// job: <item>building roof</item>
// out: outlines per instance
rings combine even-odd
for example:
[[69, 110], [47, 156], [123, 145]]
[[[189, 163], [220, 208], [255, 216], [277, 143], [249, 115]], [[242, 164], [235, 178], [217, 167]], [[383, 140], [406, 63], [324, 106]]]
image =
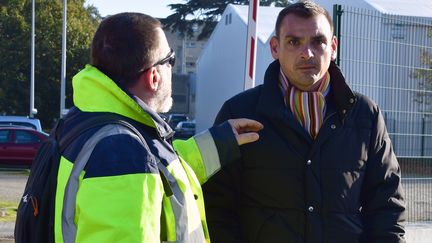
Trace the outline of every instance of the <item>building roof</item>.
[[379, 12], [386, 14], [392, 14], [397, 15], [410, 16], [423, 17], [432, 18], [432, 0], [363, 0], [366, 2]]

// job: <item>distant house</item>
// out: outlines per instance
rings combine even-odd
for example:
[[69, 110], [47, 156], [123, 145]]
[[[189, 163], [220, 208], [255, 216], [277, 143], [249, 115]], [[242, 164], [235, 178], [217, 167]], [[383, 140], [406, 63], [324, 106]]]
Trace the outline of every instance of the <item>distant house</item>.
[[186, 114], [190, 117], [195, 117], [196, 72], [196, 63], [208, 39], [198, 40], [197, 37], [201, 30], [199, 27], [194, 29], [195, 33], [194, 37], [186, 36], [177, 31], [173, 32], [167, 29], [164, 30], [169, 44], [176, 54], [176, 63], [172, 70], [173, 72], [173, 85], [172, 83], [173, 93], [172, 97], [174, 101], [173, 106], [169, 113], [179, 113]]
[[[353, 89], [367, 95], [377, 102], [384, 113], [394, 143], [399, 149], [399, 155], [413, 156], [424, 155], [426, 150], [432, 155], [432, 135], [423, 135], [428, 131], [432, 131], [432, 125], [425, 124], [424, 115], [425, 107], [415, 101], [420, 82], [412, 76], [414, 70], [425, 67], [421, 62], [421, 53], [425, 51], [432, 53], [432, 38], [427, 36], [432, 26], [432, 0], [314, 0], [333, 14], [333, 4], [342, 4], [342, 14], [340, 43], [340, 67], [346, 75], [348, 82]], [[243, 90], [245, 67], [248, 6], [229, 5], [227, 7], [213, 33], [206, 44], [198, 61], [197, 70], [196, 123], [198, 132], [212, 125], [215, 117], [223, 102]], [[283, 8], [271, 7], [259, 7], [256, 75], [255, 85], [261, 84], [268, 64], [273, 61], [269, 46], [269, 41], [274, 33], [274, 27], [278, 13]]]
[[168, 29], [164, 29], [165, 34], [170, 45], [176, 53], [176, 63], [173, 69], [173, 73], [180, 74], [185, 74], [196, 73], [196, 62], [202, 52], [204, 46], [208, 39], [198, 40], [197, 37], [202, 29], [202, 27], [193, 28], [195, 36], [191, 37], [184, 35], [177, 31], [172, 32]]

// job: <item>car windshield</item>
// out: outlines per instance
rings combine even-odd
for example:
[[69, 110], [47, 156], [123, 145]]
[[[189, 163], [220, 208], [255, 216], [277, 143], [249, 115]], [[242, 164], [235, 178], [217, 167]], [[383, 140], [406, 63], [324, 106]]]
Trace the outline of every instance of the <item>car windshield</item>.
[[174, 122], [184, 121], [188, 119], [187, 118], [186, 116], [174, 116], [170, 118], [169, 121]]
[[195, 128], [195, 124], [193, 123], [183, 123], [183, 126], [181, 127], [186, 128]]

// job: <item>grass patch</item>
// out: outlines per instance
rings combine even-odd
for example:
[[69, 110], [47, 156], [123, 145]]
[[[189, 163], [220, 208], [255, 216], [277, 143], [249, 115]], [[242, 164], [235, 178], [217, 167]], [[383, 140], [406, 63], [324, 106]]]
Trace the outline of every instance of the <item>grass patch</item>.
[[18, 205], [18, 203], [14, 202], [8, 202], [0, 201], [0, 222], [10, 222], [15, 221], [16, 217], [16, 212]]

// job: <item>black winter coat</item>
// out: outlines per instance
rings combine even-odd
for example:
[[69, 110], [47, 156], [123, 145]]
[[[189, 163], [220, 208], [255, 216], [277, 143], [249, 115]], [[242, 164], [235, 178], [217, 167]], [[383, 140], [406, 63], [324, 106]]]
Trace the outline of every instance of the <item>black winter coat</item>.
[[400, 169], [389, 138], [381, 112], [375, 103], [365, 96], [353, 92], [347, 85], [339, 68], [332, 63], [329, 70], [331, 78], [331, 91], [327, 99], [327, 110], [323, 124], [316, 139], [312, 140], [284, 103], [278, 83], [279, 62], [275, 61], [267, 68], [264, 84], [244, 92], [228, 100], [221, 109], [216, 119], [217, 124], [231, 118], [245, 117], [260, 121], [264, 126], [258, 141], [241, 147], [242, 159], [221, 170], [204, 185], [206, 211], [212, 243], [251, 242], [261, 243], [298, 242], [314, 243], [319, 242], [341, 242], [345, 243], [368, 242], [404, 242], [404, 228], [402, 224], [405, 219], [405, 205], [401, 186]]

